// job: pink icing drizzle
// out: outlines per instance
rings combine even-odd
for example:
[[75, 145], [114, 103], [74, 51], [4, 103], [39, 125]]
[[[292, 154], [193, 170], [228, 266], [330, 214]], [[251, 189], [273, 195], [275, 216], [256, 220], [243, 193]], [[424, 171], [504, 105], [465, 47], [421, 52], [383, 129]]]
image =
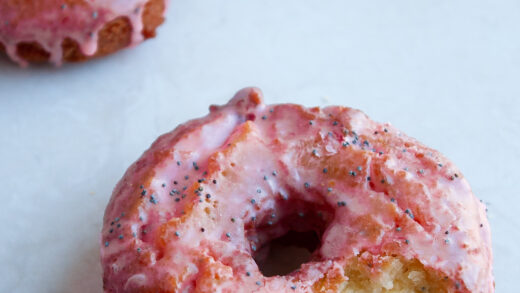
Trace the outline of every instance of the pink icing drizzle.
[[81, 52], [87, 56], [95, 55], [97, 48], [98, 34], [105, 24], [119, 17], [127, 17], [133, 28], [130, 46], [134, 46], [144, 40], [141, 32], [143, 27], [142, 16], [145, 5], [149, 0], [86, 0], [85, 4], [80, 5], [76, 4], [68, 5], [62, 0], [40, 0], [38, 4], [38, 11], [29, 16], [23, 14], [27, 7], [20, 8], [18, 4], [11, 4], [7, 1], [0, 1], [0, 43], [4, 44], [7, 54], [12, 60], [24, 67], [29, 64], [17, 54], [17, 44], [25, 42], [38, 42], [50, 55], [50, 62], [56, 65], [62, 65], [62, 49], [61, 45], [64, 39], [68, 37], [74, 40], [79, 44]]
[[[341, 107], [307, 109], [297, 105], [263, 105], [259, 89], [243, 89], [226, 106], [212, 106], [209, 116], [191, 121], [160, 137], [126, 173], [116, 187], [105, 213], [101, 250], [105, 291], [110, 292], [131, 291], [141, 287], [187, 292], [312, 292], [312, 284], [325, 276], [343, 276], [347, 258], [365, 251], [374, 254], [396, 254], [408, 259], [417, 259], [428, 268], [440, 271], [454, 281], [452, 291], [493, 293], [491, 239], [484, 207], [473, 195], [467, 182], [453, 164], [437, 152], [406, 136], [388, 124], [375, 123], [360, 111]], [[314, 260], [305, 264], [297, 271], [285, 276], [264, 277], [251, 257], [255, 247], [298, 227], [305, 230], [310, 222], [301, 222], [302, 226], [291, 227], [292, 215], [298, 211], [321, 212], [327, 223], [322, 235], [321, 246], [314, 254]], [[266, 225], [267, 221], [274, 221], [274, 225]]]

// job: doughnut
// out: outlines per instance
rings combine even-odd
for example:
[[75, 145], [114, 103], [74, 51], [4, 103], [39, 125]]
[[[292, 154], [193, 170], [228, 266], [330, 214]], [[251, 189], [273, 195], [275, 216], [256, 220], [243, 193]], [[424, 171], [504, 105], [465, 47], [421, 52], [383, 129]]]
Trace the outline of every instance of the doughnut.
[[107, 55], [124, 48], [134, 46], [144, 40], [155, 36], [155, 30], [163, 21], [166, 8], [167, 0], [40, 0], [36, 1], [22, 0], [1, 0], [0, 5], [0, 51], [4, 51], [12, 60], [23, 66], [27, 66], [29, 62], [49, 62], [59, 65], [64, 61], [72, 62], [86, 60], [95, 57]]
[[[100, 240], [104, 291], [109, 292], [484, 292], [494, 292], [490, 228], [484, 206], [473, 194], [462, 173], [440, 153], [407, 136], [391, 125], [374, 122], [359, 110], [337, 106], [308, 108], [293, 104], [265, 105], [259, 88], [247, 88], [238, 92], [225, 106], [210, 106], [210, 113], [205, 117], [190, 121], [159, 137], [143, 155], [126, 172], [115, 188], [105, 212]], [[300, 235], [293, 247], [301, 249], [312, 242], [311, 233], [318, 241], [307, 260], [291, 271], [273, 273], [262, 267], [278, 240]], [[282, 251], [280, 258], [290, 255]]]

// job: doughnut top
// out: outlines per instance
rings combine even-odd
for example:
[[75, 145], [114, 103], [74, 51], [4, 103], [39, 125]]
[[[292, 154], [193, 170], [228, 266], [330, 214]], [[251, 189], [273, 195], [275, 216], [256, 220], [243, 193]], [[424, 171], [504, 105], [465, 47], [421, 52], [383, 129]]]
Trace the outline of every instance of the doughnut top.
[[[264, 105], [259, 89], [248, 88], [239, 92], [226, 106], [210, 106], [209, 116], [190, 121], [163, 135], [128, 170], [116, 187], [106, 210], [101, 239], [101, 257], [104, 273], [104, 289], [108, 292], [148, 291], [157, 292], [317, 292], [326, 287], [334, 292], [346, 280], [345, 271], [351, 258], [362, 255], [397, 256], [406, 260], [415, 260], [441, 277], [447, 284], [448, 292], [493, 292], [491, 239], [485, 208], [473, 195], [467, 181], [456, 167], [435, 150], [426, 147], [388, 124], [375, 123], [360, 111], [344, 107], [308, 108], [292, 104]], [[265, 277], [251, 256], [272, 239], [283, 235], [290, 230], [316, 230], [321, 236], [321, 243], [310, 261], [288, 275]], [[378, 271], [378, 263], [373, 263], [370, 270]]]
[[78, 43], [83, 54], [89, 56], [93, 55], [97, 51], [98, 32], [109, 22], [122, 16], [129, 20], [133, 28], [131, 40], [131, 46], [143, 41], [141, 31], [143, 27], [142, 14], [147, 0], [12, 0], [1, 0], [0, 5], [0, 40], [10, 58], [25, 67], [28, 63], [17, 55], [17, 45], [21, 43], [37, 43], [50, 54], [50, 61], [58, 65], [62, 62], [62, 43], [67, 37]]

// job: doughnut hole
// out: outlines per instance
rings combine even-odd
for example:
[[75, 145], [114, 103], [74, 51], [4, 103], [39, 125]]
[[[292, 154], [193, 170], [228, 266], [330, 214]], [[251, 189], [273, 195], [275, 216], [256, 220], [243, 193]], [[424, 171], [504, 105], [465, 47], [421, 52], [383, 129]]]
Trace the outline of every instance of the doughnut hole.
[[[250, 244], [252, 256], [262, 274], [266, 277], [291, 275], [298, 272], [302, 265], [309, 262], [319, 262], [323, 260], [319, 253], [323, 234], [328, 228], [335, 216], [335, 208], [325, 203], [317, 196], [317, 202], [310, 202], [299, 199], [287, 201], [281, 200], [274, 203], [272, 208], [264, 210], [256, 215], [255, 219], [246, 223], [246, 237]], [[379, 255], [366, 252], [361, 253], [347, 260], [344, 268], [345, 276], [326, 275], [313, 285], [313, 292], [332, 292], [355, 293], [384, 292], [388, 293], [421, 292], [465, 292], [457, 290], [463, 286], [432, 269], [425, 267], [416, 259], [409, 260], [397, 255]], [[368, 224], [367, 219], [363, 218]]]
[[321, 245], [322, 236], [334, 217], [334, 209], [329, 205], [322, 203], [312, 203], [299, 200], [287, 201], [282, 200], [276, 203], [273, 208], [265, 211], [246, 224], [246, 237], [250, 243], [251, 253], [262, 274], [267, 277], [276, 276], [285, 276], [299, 269], [302, 264], [319, 259], [318, 249]]
[[283, 236], [272, 240], [267, 246], [265, 246], [255, 255], [254, 259], [263, 275], [267, 277], [279, 275], [284, 276], [298, 269], [303, 264], [311, 260], [312, 254], [318, 247], [320, 243], [320, 238], [315, 231], [298, 232], [291, 230]]

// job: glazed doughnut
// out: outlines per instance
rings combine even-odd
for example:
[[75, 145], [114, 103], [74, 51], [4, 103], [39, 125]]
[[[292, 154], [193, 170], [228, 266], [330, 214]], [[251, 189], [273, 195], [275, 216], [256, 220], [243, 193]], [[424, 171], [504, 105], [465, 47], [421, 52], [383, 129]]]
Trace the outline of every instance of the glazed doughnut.
[[[159, 137], [137, 162], [132, 165], [117, 185], [105, 212], [101, 238], [101, 257], [105, 292], [486, 292], [494, 292], [490, 230], [483, 205], [475, 198], [461, 172], [438, 152], [423, 145], [388, 124], [375, 123], [360, 111], [344, 107], [308, 108], [293, 104], [265, 105], [260, 90], [253, 88], [242, 89], [226, 106], [210, 106], [210, 113], [206, 117], [190, 121]], [[320, 243], [309, 260], [292, 272], [275, 275], [264, 274], [259, 266], [272, 242], [292, 232], [301, 233], [311, 231], [317, 235]]]
[[26, 66], [30, 62], [40, 62], [49, 61], [59, 66], [64, 61], [75, 62], [106, 55], [126, 47], [133, 46], [148, 38], [155, 36], [155, 30], [163, 21], [166, 8], [167, 0], [44, 0], [35, 1], [21, 0], [1, 0], [0, 5], [0, 51], [5, 51], [10, 58], [22, 66]]

